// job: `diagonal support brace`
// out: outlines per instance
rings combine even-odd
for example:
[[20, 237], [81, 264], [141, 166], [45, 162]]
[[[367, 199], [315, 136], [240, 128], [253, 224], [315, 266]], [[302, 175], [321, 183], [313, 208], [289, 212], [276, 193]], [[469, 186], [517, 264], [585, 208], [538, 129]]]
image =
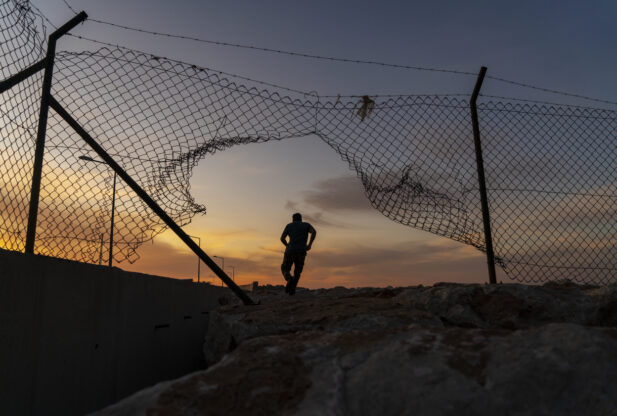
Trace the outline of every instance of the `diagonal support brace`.
[[47, 62], [47, 58], [43, 58], [43, 59], [14, 75], [0, 82], [0, 94], [4, 93], [4, 92], [41, 70], [45, 68]]
[[62, 117], [82, 138], [98, 155], [101, 159], [107, 163], [114, 171], [166, 224], [204, 263], [208, 265], [215, 274], [242, 300], [245, 305], [254, 305], [253, 300], [206, 254], [156, 202], [134, 181], [96, 141], [61, 105], [54, 97], [50, 95], [49, 103], [56, 113]]

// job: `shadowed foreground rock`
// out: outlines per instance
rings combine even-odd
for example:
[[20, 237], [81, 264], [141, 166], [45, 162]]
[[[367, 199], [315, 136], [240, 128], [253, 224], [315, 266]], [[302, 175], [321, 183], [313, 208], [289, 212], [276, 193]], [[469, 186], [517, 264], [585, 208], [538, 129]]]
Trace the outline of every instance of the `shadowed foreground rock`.
[[542, 286], [438, 284], [434, 286], [387, 289], [337, 289], [299, 292], [295, 299], [284, 296], [282, 288], [263, 288], [257, 294], [263, 304], [256, 306], [228, 305], [212, 313], [204, 353], [210, 368], [144, 390], [97, 414], [114, 415], [276, 415], [542, 415], [617, 415], [617, 329], [613, 328], [617, 317], [617, 290], [613, 288], [584, 288], [567, 282]]

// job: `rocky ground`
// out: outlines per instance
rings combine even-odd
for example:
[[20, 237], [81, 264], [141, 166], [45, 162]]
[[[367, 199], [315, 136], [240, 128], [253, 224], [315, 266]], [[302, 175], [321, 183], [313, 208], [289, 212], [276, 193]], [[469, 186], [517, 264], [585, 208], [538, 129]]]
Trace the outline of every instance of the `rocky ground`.
[[535, 286], [514, 284], [484, 285], [440, 284], [429, 287], [299, 290], [295, 297], [285, 296], [282, 287], [261, 287], [252, 295], [262, 303], [258, 306], [226, 305], [211, 313], [204, 351], [209, 368], [144, 390], [98, 413], [111, 415], [489, 415], [617, 415], [617, 287], [585, 287], [566, 282]]

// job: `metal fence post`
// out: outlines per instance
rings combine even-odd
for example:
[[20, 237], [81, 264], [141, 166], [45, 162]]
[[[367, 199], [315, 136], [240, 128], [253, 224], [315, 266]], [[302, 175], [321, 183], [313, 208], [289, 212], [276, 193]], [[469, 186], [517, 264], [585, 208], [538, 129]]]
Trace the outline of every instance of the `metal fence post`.
[[470, 102], [474, 140], [479, 186], [483, 218], [486, 251], [489, 276], [489, 280], [491, 284], [496, 284], [496, 277], [494, 253], [493, 249], [489, 210], [483, 161], [476, 101], [486, 73], [487, 68], [483, 66], [480, 70], [472, 95]]
[[[87, 14], [83, 11], [77, 15], [54, 32], [49, 36], [47, 52], [45, 60], [45, 69], [42, 90], [40, 111], [35, 152], [29, 212], [27, 229], [25, 247], [25, 253], [33, 254], [34, 248], [41, 178], [49, 104], [56, 43], [59, 38], [87, 18]], [[33, 70], [38, 69], [34, 65]]]

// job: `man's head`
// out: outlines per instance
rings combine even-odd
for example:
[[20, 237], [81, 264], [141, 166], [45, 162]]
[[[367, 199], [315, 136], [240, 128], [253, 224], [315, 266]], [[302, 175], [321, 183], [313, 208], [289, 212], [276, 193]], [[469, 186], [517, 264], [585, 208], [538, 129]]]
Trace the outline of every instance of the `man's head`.
[[299, 213], [294, 213], [292, 216], [292, 220], [295, 222], [301, 222], [302, 220], [302, 215]]

